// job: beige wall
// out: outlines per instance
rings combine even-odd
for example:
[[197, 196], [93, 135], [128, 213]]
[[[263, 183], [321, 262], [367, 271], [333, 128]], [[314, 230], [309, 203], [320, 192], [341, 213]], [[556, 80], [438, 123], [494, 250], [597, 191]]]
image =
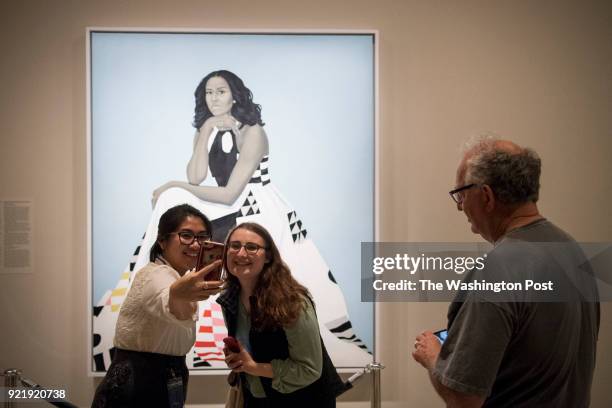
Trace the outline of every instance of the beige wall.
[[[31, 198], [34, 202], [34, 273], [24, 276], [0, 275], [1, 340], [0, 367], [18, 366], [43, 385], [68, 388], [72, 400], [84, 406], [89, 403], [96, 381], [85, 376], [87, 363], [86, 237], [85, 26], [235, 28], [364, 28], [380, 30], [380, 99], [381, 239], [401, 241], [467, 241], [472, 239], [463, 215], [456, 212], [446, 193], [452, 185], [460, 142], [474, 133], [493, 131], [535, 148], [544, 161], [541, 201], [543, 213], [582, 241], [612, 241], [612, 165], [609, 157], [612, 150], [612, 7], [610, 2], [508, 1], [368, 1], [362, 0], [282, 2], [278, 1], [76, 1], [44, 0], [36, 1], [3, 1], [0, 6], [0, 51], [0, 102], [0, 198]], [[409, 352], [415, 335], [423, 329], [445, 325], [445, 304], [385, 304], [380, 307], [381, 332], [379, 338], [382, 360], [388, 367], [384, 372], [384, 399], [398, 401], [398, 406], [441, 407], [422, 369], [411, 360]], [[598, 361], [593, 392], [593, 407], [612, 406], [609, 384], [612, 378], [612, 305], [604, 304]], [[219, 403], [222, 399], [222, 379], [197, 377], [191, 381], [191, 403]], [[349, 399], [368, 398], [363, 385]]]

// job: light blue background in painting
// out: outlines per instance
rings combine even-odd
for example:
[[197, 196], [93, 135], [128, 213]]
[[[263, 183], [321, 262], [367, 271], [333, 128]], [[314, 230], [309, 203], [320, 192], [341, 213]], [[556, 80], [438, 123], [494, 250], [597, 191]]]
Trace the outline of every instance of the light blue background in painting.
[[274, 35], [94, 32], [91, 37], [92, 111], [93, 297], [94, 305], [107, 290], [113, 289], [145, 230], [151, 213], [150, 197], [153, 190], [169, 180], [186, 180], [185, 169], [191, 154], [194, 130], [192, 126], [195, 88], [203, 77], [213, 70], [227, 69], [236, 73], [253, 92], [255, 102], [262, 106], [262, 116], [270, 144], [270, 173], [272, 181], [295, 209], [344, 292], [350, 316], [357, 333], [373, 351], [373, 304], [360, 302], [360, 241], [373, 241], [374, 57], [372, 35]]

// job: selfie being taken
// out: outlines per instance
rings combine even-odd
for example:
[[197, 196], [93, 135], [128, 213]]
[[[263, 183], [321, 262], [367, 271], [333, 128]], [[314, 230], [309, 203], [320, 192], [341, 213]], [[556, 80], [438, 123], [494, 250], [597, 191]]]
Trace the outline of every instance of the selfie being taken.
[[90, 1], [2, 1], [2, 76], [0, 179], [0, 406], [127, 408], [523, 408], [612, 408], [612, 159], [612, 41], [612, 1], [517, 1], [445, 0], [286, 2], [122, 0]]

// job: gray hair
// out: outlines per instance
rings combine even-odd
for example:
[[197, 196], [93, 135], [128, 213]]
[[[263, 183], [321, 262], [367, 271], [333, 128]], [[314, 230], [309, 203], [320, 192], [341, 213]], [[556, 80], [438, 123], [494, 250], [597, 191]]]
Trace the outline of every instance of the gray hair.
[[468, 142], [464, 148], [468, 157], [466, 161], [466, 174], [465, 179], [466, 183], [485, 184], [489, 185], [500, 202], [509, 205], [530, 202], [537, 202], [539, 194], [541, 167], [541, 161], [537, 153], [529, 148], [519, 147], [515, 150], [502, 148], [499, 144], [499, 139], [491, 136], [485, 136]]

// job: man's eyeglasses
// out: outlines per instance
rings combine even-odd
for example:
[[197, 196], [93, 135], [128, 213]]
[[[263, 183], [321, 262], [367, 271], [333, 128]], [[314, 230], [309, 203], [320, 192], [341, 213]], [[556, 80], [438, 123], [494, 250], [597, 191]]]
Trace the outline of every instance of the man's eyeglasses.
[[463, 201], [464, 194], [460, 194], [462, 192], [473, 187], [477, 185], [476, 183], [471, 183], [466, 185], [450, 191], [449, 193], [454, 202], [460, 205]]
[[191, 231], [178, 231], [180, 232], [170, 233], [178, 235], [181, 244], [188, 245], [192, 245], [195, 239], [198, 243], [201, 247], [202, 246], [211, 239], [211, 235], [207, 232], [204, 232], [197, 234]]
[[237, 253], [238, 252], [243, 248], [244, 248], [247, 254], [254, 255], [261, 249], [265, 249], [265, 247], [263, 247], [257, 244], [252, 242], [248, 242], [244, 244], [243, 244], [239, 241], [229, 241], [228, 246], [229, 250]]

